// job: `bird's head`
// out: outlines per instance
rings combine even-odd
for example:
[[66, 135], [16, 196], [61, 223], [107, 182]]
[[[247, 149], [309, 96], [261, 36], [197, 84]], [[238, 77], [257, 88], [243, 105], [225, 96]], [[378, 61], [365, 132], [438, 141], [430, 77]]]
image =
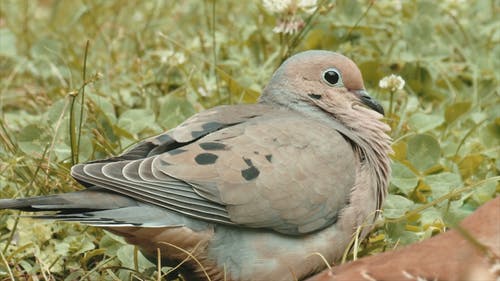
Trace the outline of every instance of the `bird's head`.
[[383, 107], [366, 92], [360, 70], [352, 60], [340, 54], [328, 51], [313, 50], [303, 52], [295, 55], [286, 60], [276, 71], [260, 98], [261, 102], [283, 106], [303, 112], [320, 110], [340, 119], [343, 115], [354, 116], [367, 115], [379, 119], [384, 113]]

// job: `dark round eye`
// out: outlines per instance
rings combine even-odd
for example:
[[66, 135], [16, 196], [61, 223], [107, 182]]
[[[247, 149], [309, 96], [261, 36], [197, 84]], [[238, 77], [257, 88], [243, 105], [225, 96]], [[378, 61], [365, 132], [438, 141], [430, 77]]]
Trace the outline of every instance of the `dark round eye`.
[[334, 68], [329, 68], [323, 72], [323, 78], [325, 82], [332, 86], [337, 86], [342, 85], [341, 75], [340, 74], [338, 70]]

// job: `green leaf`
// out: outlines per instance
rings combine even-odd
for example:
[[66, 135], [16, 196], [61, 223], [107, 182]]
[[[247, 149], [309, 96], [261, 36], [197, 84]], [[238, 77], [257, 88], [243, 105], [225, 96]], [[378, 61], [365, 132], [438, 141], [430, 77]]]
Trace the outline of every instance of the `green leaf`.
[[84, 162], [89, 160], [92, 155], [93, 150], [92, 139], [93, 136], [89, 133], [86, 133], [85, 131], [81, 134], [80, 139], [79, 154], [79, 158], [80, 162]]
[[84, 275], [84, 272], [80, 271], [75, 271], [73, 272], [72, 272], [67, 276], [66, 277], [64, 280], [66, 281], [81, 280], [82, 275]]
[[483, 112], [474, 112], [470, 114], [470, 118], [475, 124], [479, 124], [485, 120], [489, 117], [487, 113]]
[[0, 56], [15, 57], [17, 53], [16, 41], [16, 37], [14, 33], [8, 29], [6, 28], [0, 28]]
[[[135, 246], [129, 245], [123, 245], [117, 252], [117, 256], [123, 266], [132, 269], [136, 268], [135, 267], [134, 259], [135, 251]], [[138, 268], [140, 272], [144, 271], [145, 269], [154, 265], [143, 256], [142, 253], [138, 252], [137, 254], [137, 258]]]
[[354, 24], [356, 19], [361, 15], [362, 11], [360, 4], [356, 1], [344, 0], [340, 0], [342, 1], [337, 1], [336, 4], [340, 12], [339, 15], [345, 16], [346, 18], [350, 19], [352, 24]]
[[445, 172], [437, 174], [426, 176], [423, 181], [431, 187], [434, 200], [435, 199], [440, 198], [455, 189], [463, 186], [463, 184], [460, 176], [457, 174], [449, 172]]
[[413, 208], [414, 204], [412, 201], [404, 197], [399, 195], [389, 194], [386, 199], [384, 204], [383, 211], [384, 217], [389, 218], [396, 219], [394, 218], [399, 218], [405, 215], [405, 213]]
[[118, 259], [124, 267], [131, 269], [135, 269], [134, 258], [134, 250], [135, 246], [131, 245], [122, 245], [118, 250], [116, 254]]
[[442, 222], [442, 213], [437, 209], [433, 207], [431, 207], [423, 210], [419, 213], [420, 215], [420, 221], [422, 225], [423, 226], [437, 224], [441, 222]]
[[442, 115], [434, 114], [415, 113], [409, 118], [408, 122], [410, 127], [414, 130], [419, 133], [423, 133], [433, 129], [439, 126], [444, 122], [444, 118]]
[[[48, 109], [45, 114], [46, 114], [49, 124], [54, 128], [57, 124], [60, 118], [61, 119], [68, 119], [69, 117], [69, 103], [70, 99], [60, 99], [53, 103]], [[80, 112], [81, 107], [79, 102], [75, 102], [75, 108], [76, 112]], [[78, 116], [74, 116], [79, 120], [79, 114], [77, 114]], [[67, 110], [64, 113], [63, 110]], [[67, 130], [67, 124], [65, 129]], [[62, 122], [66, 122], [64, 121], [59, 121]]]
[[155, 129], [155, 116], [153, 111], [148, 109], [129, 109], [120, 115], [118, 122], [118, 126], [128, 132], [132, 134], [137, 134], [141, 132], [146, 129]]
[[472, 199], [479, 205], [481, 205], [485, 203], [493, 198], [496, 191], [497, 183], [498, 182], [493, 181], [489, 181], [480, 185], [475, 188], [472, 194]]
[[487, 147], [495, 148], [497, 149], [484, 149], [481, 153], [493, 159], [500, 159], [499, 155], [499, 151], [498, 147], [500, 147], [500, 118], [495, 118], [495, 120], [486, 126], [482, 129], [478, 130], [477, 134], [481, 142], [481, 144]]
[[469, 154], [464, 157], [458, 164], [458, 165], [460, 172], [464, 179], [466, 179], [472, 176], [478, 172], [479, 171], [477, 171], [480, 166], [480, 165], [484, 163], [484, 159], [485, 157], [479, 154]]
[[115, 107], [114, 106], [109, 99], [106, 98], [95, 94], [90, 93], [86, 93], [87, 97], [92, 100], [99, 110], [106, 116], [108, 120], [111, 124], [116, 123], [117, 118], [116, 117]]
[[397, 188], [407, 195], [414, 190], [417, 185], [418, 181], [417, 177], [409, 168], [402, 164], [397, 162], [393, 162], [391, 166], [392, 168], [391, 184], [395, 185]]
[[441, 152], [439, 144], [437, 140], [433, 137], [429, 135], [422, 134], [411, 137], [408, 141], [407, 158], [411, 164], [420, 171], [424, 171], [428, 169], [437, 164], [440, 157]]
[[24, 127], [18, 136], [18, 144], [22, 151], [27, 154], [38, 157], [41, 156], [46, 147], [48, 146], [50, 141], [48, 136], [42, 126], [34, 124]]
[[421, 232], [408, 231], [404, 230], [406, 231], [402, 231], [398, 236], [398, 239], [401, 245], [407, 245], [415, 243], [422, 240], [422, 236], [425, 234]]
[[464, 218], [473, 213], [473, 212], [477, 207], [472, 208], [470, 205], [463, 203], [463, 199], [456, 201], [452, 201], [448, 204], [443, 205], [441, 208], [446, 225], [453, 226], [460, 223]]
[[90, 240], [88, 236], [82, 234], [83, 237], [73, 237], [76, 239], [71, 242], [72, 249], [76, 252], [73, 253], [73, 255], [79, 255], [92, 250], [96, 248], [95, 247], [94, 243]]
[[178, 97], [173, 95], [169, 95], [162, 100], [161, 108], [158, 119], [158, 123], [163, 127], [168, 128], [172, 128], [176, 126], [187, 118], [196, 113], [196, 111], [192, 105], [187, 99]]
[[99, 248], [106, 249], [106, 254], [109, 256], [115, 256], [118, 250], [126, 243], [123, 238], [114, 234], [107, 232], [105, 232], [105, 234], [102, 238], [99, 243]]
[[446, 107], [445, 116], [445, 118], [446, 122], [450, 123], [454, 121], [469, 110], [471, 106], [471, 102], [459, 102], [454, 104], [453, 104]]
[[57, 58], [57, 56], [56, 55], [61, 53], [61, 48], [62, 44], [60, 41], [51, 39], [47, 37], [48, 38], [43, 38], [35, 42], [35, 43], [31, 48], [30, 52], [33, 57], [39, 59], [47, 57], [52, 57]]

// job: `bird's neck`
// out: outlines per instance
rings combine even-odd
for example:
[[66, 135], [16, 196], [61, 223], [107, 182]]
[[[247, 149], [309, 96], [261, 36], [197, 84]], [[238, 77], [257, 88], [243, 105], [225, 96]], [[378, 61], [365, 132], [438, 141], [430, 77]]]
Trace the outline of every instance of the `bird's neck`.
[[328, 124], [345, 136], [351, 143], [360, 156], [362, 162], [369, 168], [375, 180], [375, 185], [377, 196], [377, 208], [380, 209], [387, 193], [389, 180], [391, 172], [389, 154], [392, 153], [391, 143], [391, 139], [387, 133], [391, 129], [388, 125], [382, 121], [382, 115], [372, 110], [365, 107], [356, 105], [346, 108], [345, 112], [337, 108], [334, 114], [322, 110], [317, 107], [312, 107], [306, 104], [300, 107], [300, 103], [289, 105], [290, 109], [298, 111], [307, 116]]
[[376, 180], [377, 195], [377, 208], [380, 209], [387, 193], [391, 171], [389, 154], [392, 154], [391, 141], [391, 137], [386, 133], [390, 131], [390, 127], [380, 119], [383, 117], [375, 111], [360, 106], [352, 107], [356, 114], [340, 114], [336, 116], [349, 130], [348, 137], [352, 140], [355, 147], [363, 157], [362, 161], [366, 161], [367, 167], [370, 168]]
[[273, 106], [279, 109], [290, 110], [298, 112], [306, 116], [328, 124], [341, 133], [350, 140], [354, 148], [365, 162], [371, 171], [375, 180], [375, 186], [377, 195], [377, 208], [380, 209], [387, 193], [389, 180], [391, 172], [389, 154], [392, 153], [391, 142], [391, 138], [386, 133], [390, 131], [390, 127], [382, 121], [382, 115], [371, 109], [355, 104], [342, 110], [340, 107], [335, 110], [322, 110], [323, 106], [313, 106], [309, 103], [301, 100], [293, 100], [285, 99], [287, 102], [277, 99], [277, 95], [263, 95], [259, 102]]

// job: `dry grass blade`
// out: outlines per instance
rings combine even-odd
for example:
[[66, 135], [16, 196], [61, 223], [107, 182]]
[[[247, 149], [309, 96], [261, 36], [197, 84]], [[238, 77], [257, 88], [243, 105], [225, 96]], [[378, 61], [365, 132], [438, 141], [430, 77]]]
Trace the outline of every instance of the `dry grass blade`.
[[[211, 279], [206, 270], [200, 261], [190, 252], [182, 248], [170, 243], [165, 242], [161, 242], [161, 244], [164, 244], [174, 248], [184, 253], [190, 258], [197, 263], [200, 268], [204, 274], [206, 278], [206, 280], [211, 281]], [[195, 251], [197, 247], [196, 247], [192, 250]]]
[[10, 280], [15, 280], [12, 272], [10, 268], [10, 266], [3, 253], [4, 252], [0, 252], [0, 256], [2, 260], [2, 261], [4, 264], [9, 276], [12, 279]]
[[331, 265], [330, 264], [327, 260], [321, 253], [317, 252], [314, 252], [307, 256], [308, 257], [315, 256], [319, 256], [322, 260], [327, 268], [330, 269], [331, 269]]

